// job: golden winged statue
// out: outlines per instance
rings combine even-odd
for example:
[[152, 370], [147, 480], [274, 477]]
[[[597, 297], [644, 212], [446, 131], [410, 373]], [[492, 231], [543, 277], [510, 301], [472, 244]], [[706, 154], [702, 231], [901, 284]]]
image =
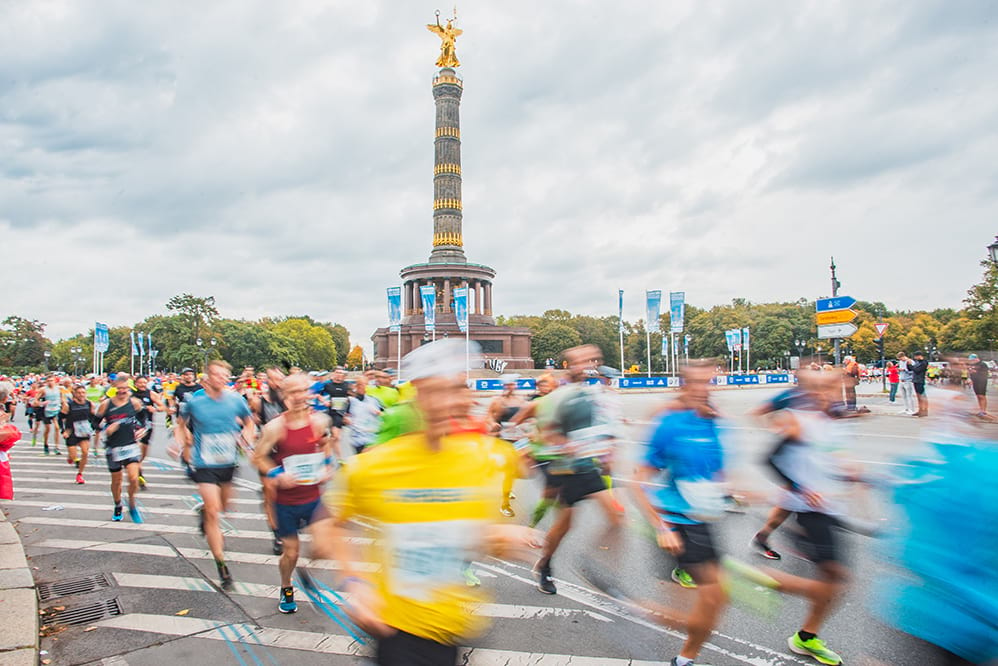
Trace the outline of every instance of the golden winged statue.
[[426, 28], [437, 35], [441, 38], [440, 56], [435, 64], [439, 67], [459, 67], [460, 63], [456, 55], [455, 46], [455, 39], [464, 32], [460, 29], [452, 26], [456, 18], [447, 19], [445, 26], [441, 25], [438, 10], [436, 24], [428, 24]]

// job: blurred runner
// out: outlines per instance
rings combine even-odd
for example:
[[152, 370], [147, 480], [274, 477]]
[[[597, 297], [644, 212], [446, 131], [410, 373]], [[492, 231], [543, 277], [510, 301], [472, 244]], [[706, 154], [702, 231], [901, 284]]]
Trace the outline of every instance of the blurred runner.
[[223, 589], [231, 588], [233, 580], [224, 558], [224, 540], [220, 523], [220, 512], [228, 509], [233, 492], [232, 485], [239, 447], [249, 448], [255, 436], [255, 426], [245, 400], [227, 387], [232, 367], [223, 360], [210, 360], [207, 365], [203, 389], [183, 399], [174, 431], [175, 436], [184, 448], [182, 457], [193, 468], [193, 477], [203, 501], [200, 524], [214, 558]]
[[[516, 394], [518, 375], [505, 374], [500, 377], [502, 384], [502, 393], [492, 399], [489, 405], [487, 423], [490, 433], [510, 443], [517, 441], [522, 437], [517, 424], [513, 422], [514, 416], [525, 406], [526, 402], [522, 397]], [[503, 478], [501, 513], [507, 517], [514, 517], [515, 513], [510, 504], [510, 500], [513, 499], [512, 488], [514, 480], [511, 474]]]
[[58, 445], [59, 430], [56, 421], [62, 407], [62, 392], [55, 375], [49, 375], [44, 386], [40, 391], [38, 398], [41, 420], [44, 425], [43, 434], [44, 451], [46, 455], [50, 453], [49, 440], [50, 432], [52, 435], [52, 449], [55, 455], [61, 455]]
[[543, 436], [546, 442], [562, 455], [549, 463], [550, 473], [561, 477], [558, 481], [560, 506], [554, 523], [548, 532], [543, 554], [533, 568], [539, 590], [546, 594], [553, 594], [557, 592], [552, 573], [552, 559], [562, 540], [571, 528], [574, 504], [587, 499], [595, 499], [606, 515], [607, 527], [596, 543], [607, 546], [615, 541], [622, 522], [620, 513], [614, 509], [612, 498], [600, 473], [598, 459], [608, 452], [605, 424], [600, 422], [597, 402], [594, 391], [586, 384], [587, 372], [601, 364], [602, 354], [596, 345], [584, 345], [564, 351], [564, 357], [568, 365], [569, 383], [552, 394], [550, 418], [545, 425]]
[[512, 419], [513, 423], [521, 426], [531, 419], [536, 423], [530, 435], [529, 454], [535, 467], [539, 469], [544, 480], [544, 488], [540, 499], [531, 514], [530, 528], [536, 527], [544, 517], [549, 509], [556, 504], [558, 492], [557, 476], [550, 474], [549, 467], [550, 463], [561, 455], [556, 450], [546, 445], [542, 435], [549, 413], [550, 401], [546, 399], [557, 386], [557, 382], [550, 373], [545, 373], [536, 379], [537, 393], [531, 397], [529, 402]]
[[[143, 408], [137, 415], [139, 427], [143, 429], [144, 433], [140, 439], [140, 443], [142, 447], [142, 461], [146, 458], [154, 428], [154, 416], [157, 411], [163, 411], [165, 407], [159, 394], [149, 388], [149, 378], [144, 376], [139, 376], [134, 379], [133, 397], [142, 402]], [[145, 489], [147, 484], [143, 475], [140, 461], [138, 481], [141, 489]]]
[[[265, 373], [258, 373], [257, 377], [259, 388], [258, 392], [250, 399], [250, 407], [258, 424], [262, 427], [279, 417], [286, 409], [281, 393], [280, 387], [285, 378], [282, 372], [275, 368], [271, 368]], [[264, 512], [269, 528], [273, 532], [272, 547], [273, 555], [281, 555], [283, 551], [283, 541], [279, 535], [277, 519], [274, 505], [276, 492], [274, 485], [265, 482], [264, 472], [260, 471], [261, 491]]]
[[[316, 523], [316, 546], [341, 564], [343, 577], [341, 584], [351, 597], [347, 609], [355, 623], [376, 638], [375, 660], [380, 664], [455, 664], [459, 645], [484, 629], [484, 619], [472, 613], [473, 604], [482, 602], [481, 587], [468, 587], [463, 578], [465, 563], [482, 553], [508, 557], [536, 545], [537, 533], [522, 526], [497, 525], [500, 481], [505, 467], [516, 455], [510, 445], [485, 434], [460, 427], [472, 402], [465, 381], [465, 342], [443, 339], [418, 348], [404, 358], [404, 373], [417, 388], [415, 399], [426, 429], [388, 441], [347, 461], [336, 486], [325, 499], [333, 518]], [[382, 565], [375, 573], [361, 573], [353, 564], [360, 559], [347, 537], [347, 522], [356, 515], [378, 522], [383, 533], [373, 552]]]
[[83, 473], [89, 458], [90, 441], [94, 434], [94, 426], [95, 407], [87, 398], [87, 388], [78, 384], [73, 390], [72, 398], [64, 402], [62, 408], [65, 430], [64, 435], [67, 445], [68, 455], [67, 459], [69, 463], [76, 466], [76, 484], [85, 484]]
[[112, 521], [121, 521], [123, 508], [121, 501], [122, 471], [127, 472], [128, 482], [129, 513], [133, 523], [143, 523], [135, 498], [138, 488], [138, 473], [141, 456], [141, 446], [137, 441], [143, 434], [138, 424], [137, 415], [144, 407], [140, 401], [131, 397], [128, 374], [119, 373], [113, 382], [114, 395], [105, 399], [98, 408], [96, 414], [99, 424], [105, 424], [103, 430], [106, 438], [104, 443], [108, 469], [111, 474], [111, 492], [114, 503]]
[[278, 608], [281, 613], [293, 613], [297, 611], [291, 577], [297, 564], [299, 553], [299, 531], [328, 515], [320, 502], [320, 486], [331, 478], [336, 460], [333, 456], [335, 439], [331, 433], [332, 423], [329, 415], [312, 411], [309, 406], [309, 382], [301, 373], [286, 378], [281, 385], [288, 410], [263, 426], [260, 438], [253, 455], [253, 462], [265, 477], [265, 484], [274, 487], [277, 534], [282, 541], [283, 551], [279, 564], [281, 590]]
[[355, 380], [353, 387], [353, 394], [349, 398], [347, 412], [345, 419], [345, 427], [349, 436], [349, 443], [357, 454], [362, 453], [369, 444], [374, 440], [378, 430], [381, 417], [384, 408], [378, 400], [367, 394], [367, 377], [361, 376]]

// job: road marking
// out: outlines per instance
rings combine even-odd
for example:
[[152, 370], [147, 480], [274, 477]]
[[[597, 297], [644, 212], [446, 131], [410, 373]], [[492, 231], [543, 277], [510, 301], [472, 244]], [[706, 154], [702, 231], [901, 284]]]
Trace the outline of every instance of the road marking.
[[[144, 514], [194, 517], [194, 513], [191, 509], [185, 508], [152, 507], [141, 505], [141, 511]], [[89, 504], [74, 502], [58, 502], [66, 509], [101, 511], [109, 511], [108, 504]], [[230, 519], [264, 521], [265, 517], [258, 513], [230, 512], [223, 514], [225, 518]], [[18, 505], [28, 507], [47, 507], [51, 505], [52, 501], [33, 501], [19, 500]], [[255, 537], [273, 539], [273, 532], [258, 532], [266, 537]], [[197, 528], [184, 528], [191, 531], [198, 532]], [[145, 499], [144, 495], [137, 495], [136, 499]], [[241, 529], [238, 536], [245, 536]], [[184, 533], [193, 533], [188, 530]]]
[[[54, 525], [98, 529], [141, 531], [160, 533], [187, 534], [195, 534], [200, 535], [200, 530], [195, 526], [143, 523], [139, 524], [128, 521], [114, 522], [109, 520], [105, 521], [43, 516], [27, 516], [17, 519], [21, 524]], [[223, 534], [237, 538], [261, 539], [269, 541], [273, 540], [273, 533], [269, 531], [238, 530], [233, 532], [223, 529]], [[368, 545], [374, 542], [374, 538], [364, 537], [347, 537], [348, 542], [360, 545]], [[309, 542], [312, 536], [308, 534], [300, 534], [299, 539], [304, 542]], [[45, 502], [18, 503], [33, 506], [49, 506]], [[105, 506], [95, 506], [96, 509], [107, 510]], [[186, 515], [193, 517], [193, 512], [187, 511]], [[73, 507], [72, 503], [63, 506]]]
[[[597, 610], [608, 615], [623, 619], [660, 633], [684, 640], [685, 634], [662, 626], [631, 613], [627, 609], [628, 605], [599, 592], [559, 580], [558, 585], [558, 594], [573, 601]], [[766, 655], [766, 657], [748, 656], [735, 653], [710, 642], [705, 643], [703, 647], [754, 666], [775, 666], [786, 663], [799, 664], [806, 664], [810, 663], [743, 639], [726, 635], [715, 631], [712, 635], [734, 642]], [[479, 564], [484, 568], [489, 569], [500, 575], [536, 587], [535, 581], [507, 570], [502, 566]], [[497, 558], [491, 558], [502, 565], [521, 570], [526, 573], [531, 571], [529, 568]], [[630, 605], [633, 611], [640, 612], [636, 606]]]
[[[348, 637], [334, 634], [251, 626], [243, 623], [230, 624], [197, 618], [146, 614], [127, 614], [96, 622], [96, 626], [178, 636], [185, 636], [215, 640], [227, 640], [220, 630], [224, 629], [241, 643], [246, 642], [252, 637], [253, 645], [349, 656], [370, 656], [369, 650]], [[659, 661], [652, 661], [597, 657], [580, 657], [572, 655], [522, 652], [517, 651], [477, 648], [461, 648], [458, 662], [481, 666], [501, 663], [513, 665], [529, 664], [533, 666], [564, 666], [568, 664], [588, 666], [646, 666], [661, 665]]]
[[[477, 605], [475, 613], [486, 617], [510, 619], [535, 619], [549, 617], [563, 618], [583, 615], [605, 622], [612, 622], [612, 619], [587, 609], [572, 609], [556, 607], [488, 603]], [[113, 576], [120, 586], [132, 588], [182, 590], [217, 593], [218, 589], [202, 578], [122, 573], [114, 572]], [[270, 585], [235, 581], [230, 594], [277, 600], [281, 589], [280, 585]], [[307, 600], [299, 599], [299, 603], [312, 603]], [[349, 595], [343, 594], [344, 599], [349, 600]]]
[[[47, 495], [74, 495], [98, 497], [104, 499], [110, 497], [110, 492], [108, 488], [94, 484], [89, 484], [89, 489], [78, 488], [68, 489], [57, 488], [27, 487], [17, 486], [17, 492], [22, 496], [27, 493], [35, 493]], [[138, 497], [143, 500], [161, 500], [170, 501], [191, 499], [191, 495], [150, 493], [142, 490]], [[261, 507], [263, 502], [259, 499], [250, 499], [234, 498], [229, 501], [235, 504], [242, 504]], [[189, 490], [195, 490], [194, 486], [183, 486]], [[186, 514], [193, 515], [189, 509]]]
[[[175, 558], [179, 554], [187, 559], [208, 560], [214, 561], [214, 557], [208, 549], [159, 546], [144, 544], [56, 539], [47, 539], [34, 544], [27, 544], [27, 548], [45, 548], [140, 554]], [[226, 561], [234, 563], [267, 565], [276, 567], [280, 561], [280, 556], [234, 551], [226, 551]], [[299, 559], [299, 565], [310, 568], [337, 571], [342, 568], [339, 563], [326, 560], [312, 560], [303, 557]], [[360, 571], [373, 572], [380, 569], [379, 564], [368, 562], [355, 562], [350, 565]], [[126, 524], [119, 522], [118, 526]]]
[[[21, 482], [25, 482], [45, 484], [74, 485], [78, 485], [72, 477], [75, 476], [75, 468], [71, 468], [67, 467], [66, 471], [71, 473], [65, 478], [56, 478], [40, 476], [25, 475], [17, 473], [18, 465], [17, 461], [12, 461], [13, 474], [15, 485]], [[158, 489], [177, 489], [186, 490], [190, 492], [196, 491], [196, 486], [191, 483], [176, 484], [166, 483], [162, 483], [157, 481], [154, 487]], [[90, 476], [90, 472], [85, 471], [85, 477]]]

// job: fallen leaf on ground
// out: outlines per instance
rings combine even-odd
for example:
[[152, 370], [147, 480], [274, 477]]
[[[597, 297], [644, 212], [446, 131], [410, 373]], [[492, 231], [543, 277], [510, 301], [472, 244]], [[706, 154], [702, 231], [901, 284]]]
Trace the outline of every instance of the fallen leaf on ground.
[[91, 626], [84, 629], [84, 632], [88, 632], [96, 630], [99, 627], [93, 626]]
[[65, 610], [65, 606], [57, 606], [52, 608], [52, 610], [57, 611], [61, 611]]
[[186, 616], [190, 611], [190, 609], [184, 609], [178, 612], [174, 615], [181, 616]]

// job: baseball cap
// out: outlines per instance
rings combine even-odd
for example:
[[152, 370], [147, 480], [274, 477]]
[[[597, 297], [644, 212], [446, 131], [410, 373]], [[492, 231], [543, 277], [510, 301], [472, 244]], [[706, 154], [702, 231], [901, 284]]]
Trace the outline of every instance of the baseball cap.
[[186, 367], [182, 369], [181, 374], [192, 373], [196, 372], [195, 371], [194, 369], [189, 367]]
[[621, 375], [620, 371], [615, 368], [604, 365], [600, 365], [597, 370], [598, 375], [609, 378], [613, 378], [618, 377]]
[[443, 339], [417, 348], [403, 358], [403, 375], [411, 381], [433, 377], [455, 377], [464, 374], [469, 360], [472, 367], [476, 367], [476, 363], [480, 364], [480, 347], [474, 340], [470, 344], [470, 349], [466, 351], [465, 341], [454, 339]]
[[968, 360], [978, 360], [979, 358], [977, 354], [976, 353], [972, 353], [968, 355]]

